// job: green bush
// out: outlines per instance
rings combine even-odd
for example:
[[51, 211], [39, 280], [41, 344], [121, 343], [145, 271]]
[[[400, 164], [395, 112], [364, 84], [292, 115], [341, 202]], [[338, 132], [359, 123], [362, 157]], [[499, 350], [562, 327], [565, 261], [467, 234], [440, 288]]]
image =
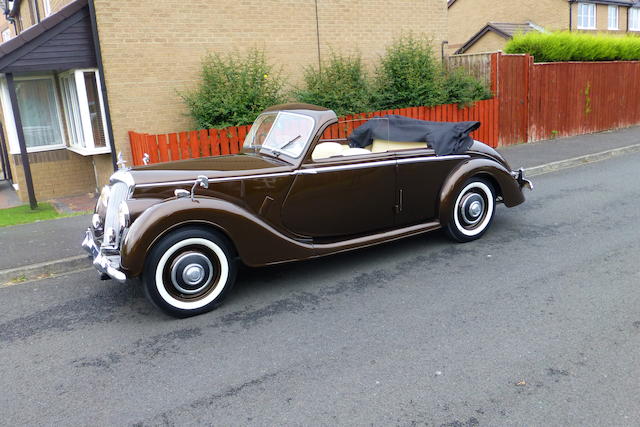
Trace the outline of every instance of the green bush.
[[411, 35], [406, 35], [394, 41], [387, 49], [376, 71], [374, 86], [374, 106], [378, 110], [416, 106], [431, 106], [444, 103], [446, 99], [444, 92], [445, 77], [440, 63], [435, 57], [430, 42], [422, 38], [417, 38]]
[[547, 33], [531, 32], [526, 34], [516, 36], [505, 46], [504, 53], [526, 53], [531, 54], [536, 62], [587, 61], [640, 60], [640, 38], [632, 35], [622, 36], [603, 34], [591, 34], [572, 32], [563, 32]]
[[194, 90], [180, 95], [189, 109], [189, 114], [200, 128], [220, 128], [224, 127], [251, 124], [262, 110], [270, 106], [284, 102], [283, 88], [284, 84], [279, 71], [274, 69], [267, 61], [264, 52], [255, 49], [248, 52], [243, 59], [233, 55], [223, 56], [214, 53], [206, 56], [202, 62], [201, 76], [202, 80], [198, 87]]
[[293, 94], [298, 101], [322, 106], [333, 109], [339, 115], [354, 114], [369, 111], [371, 107], [371, 93], [369, 79], [362, 63], [360, 55], [345, 56], [332, 52], [330, 58], [322, 63], [321, 68], [315, 67], [306, 67], [304, 75], [304, 86]]
[[469, 74], [463, 68], [459, 68], [452, 71], [447, 74], [444, 86], [445, 96], [445, 103], [450, 104], [458, 104], [464, 106], [470, 105], [475, 101], [489, 99], [493, 97], [491, 90], [485, 84]]

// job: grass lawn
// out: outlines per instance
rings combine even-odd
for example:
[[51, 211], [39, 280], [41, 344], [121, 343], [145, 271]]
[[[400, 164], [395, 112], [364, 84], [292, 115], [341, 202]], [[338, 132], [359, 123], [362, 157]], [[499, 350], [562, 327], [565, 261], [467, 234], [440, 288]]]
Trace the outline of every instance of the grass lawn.
[[35, 210], [31, 210], [29, 205], [25, 205], [6, 209], [0, 209], [0, 227], [29, 223], [38, 221], [85, 214], [85, 212], [81, 212], [70, 214], [59, 214], [50, 203], [38, 203], [38, 208]]

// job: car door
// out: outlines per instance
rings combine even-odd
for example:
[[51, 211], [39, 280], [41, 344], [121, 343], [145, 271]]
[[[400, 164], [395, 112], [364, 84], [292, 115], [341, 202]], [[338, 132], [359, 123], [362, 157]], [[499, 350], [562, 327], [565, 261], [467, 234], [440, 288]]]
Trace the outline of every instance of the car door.
[[397, 159], [398, 210], [395, 219], [395, 226], [401, 226], [415, 224], [435, 219], [438, 214], [438, 206], [441, 189], [447, 177], [456, 166], [469, 157], [468, 155], [458, 155], [436, 156], [431, 148], [404, 150], [396, 151]]
[[368, 233], [393, 227], [396, 201], [396, 180], [395, 159], [392, 154], [377, 154], [350, 156], [339, 156], [319, 161], [308, 161], [299, 169], [282, 208], [282, 223], [291, 231], [299, 235], [315, 238], [330, 238]]

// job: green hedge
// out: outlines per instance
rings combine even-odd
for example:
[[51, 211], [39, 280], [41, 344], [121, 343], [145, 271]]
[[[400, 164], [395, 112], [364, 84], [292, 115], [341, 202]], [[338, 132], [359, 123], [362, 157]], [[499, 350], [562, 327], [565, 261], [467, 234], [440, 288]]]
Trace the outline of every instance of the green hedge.
[[547, 33], [531, 32], [523, 35], [517, 35], [505, 45], [504, 53], [520, 54], [527, 53], [533, 56], [535, 62], [587, 61], [640, 60], [640, 38], [633, 35], [622, 36], [603, 34], [591, 34], [575, 32], [563, 32]]

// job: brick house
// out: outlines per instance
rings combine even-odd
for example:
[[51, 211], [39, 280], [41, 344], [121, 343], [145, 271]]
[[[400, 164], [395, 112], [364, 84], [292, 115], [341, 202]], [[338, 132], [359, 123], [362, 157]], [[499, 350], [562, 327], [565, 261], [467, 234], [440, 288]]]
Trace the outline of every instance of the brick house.
[[636, 0], [525, 0], [448, 0], [448, 52], [453, 54], [491, 52], [501, 50], [514, 34], [532, 31], [554, 31], [559, 30], [605, 32], [620, 34], [630, 32], [640, 34], [640, 2]]
[[200, 62], [207, 53], [240, 51], [253, 47], [264, 48], [270, 62], [282, 66], [284, 73], [293, 84], [300, 82], [305, 66], [316, 64], [333, 49], [345, 52], [359, 51], [366, 62], [373, 63], [395, 37], [408, 31], [429, 35], [437, 48], [445, 38], [447, 25], [446, 1], [442, 0], [265, 0], [230, 1], [192, 0], [185, 2], [165, 0], [112, 1], [108, 0], [0, 0], [7, 19], [0, 19], [0, 32], [7, 40], [0, 44], [0, 96], [5, 144], [5, 162], [10, 168], [13, 181], [22, 200], [28, 200], [25, 161], [31, 170], [35, 197], [41, 200], [94, 191], [106, 182], [114, 167], [116, 152], [122, 152], [125, 160], [130, 158], [128, 130], [161, 134], [194, 128], [178, 93], [194, 86], [199, 79]]

